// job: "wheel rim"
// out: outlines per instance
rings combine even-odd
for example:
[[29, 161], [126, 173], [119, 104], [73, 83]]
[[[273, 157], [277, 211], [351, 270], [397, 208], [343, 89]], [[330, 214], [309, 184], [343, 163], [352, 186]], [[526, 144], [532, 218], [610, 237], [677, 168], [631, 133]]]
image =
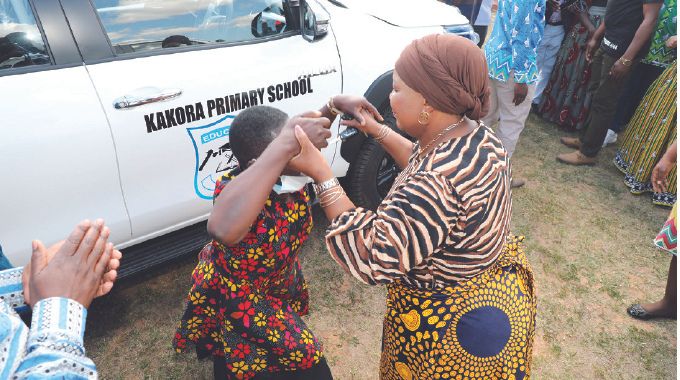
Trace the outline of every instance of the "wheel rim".
[[[399, 172], [399, 170], [395, 162], [390, 155], [385, 152], [382, 157], [378, 166], [376, 178], [376, 189], [381, 199], [385, 198], [389, 192]], [[391, 127], [394, 130], [396, 130], [396, 121], [389, 103], [383, 109], [381, 113], [384, 119], [384, 123]]]
[[398, 170], [396, 164], [392, 158], [385, 152], [378, 167], [378, 170], [376, 178], [376, 185], [378, 194], [382, 198], [386, 197], [394, 182], [398, 173]]

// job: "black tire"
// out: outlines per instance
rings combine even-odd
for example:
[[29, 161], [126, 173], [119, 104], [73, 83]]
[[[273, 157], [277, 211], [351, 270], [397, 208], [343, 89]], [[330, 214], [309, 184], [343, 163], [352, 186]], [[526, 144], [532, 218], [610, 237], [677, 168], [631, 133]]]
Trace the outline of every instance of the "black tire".
[[[390, 155], [372, 138], [367, 138], [363, 143], [356, 158], [350, 164], [347, 187], [349, 197], [353, 200], [356, 205], [369, 209], [375, 210], [382, 200], [388, 193], [396, 177], [400, 170]], [[384, 123], [396, 131], [396, 121], [388, 101], [378, 109], [384, 119]]]

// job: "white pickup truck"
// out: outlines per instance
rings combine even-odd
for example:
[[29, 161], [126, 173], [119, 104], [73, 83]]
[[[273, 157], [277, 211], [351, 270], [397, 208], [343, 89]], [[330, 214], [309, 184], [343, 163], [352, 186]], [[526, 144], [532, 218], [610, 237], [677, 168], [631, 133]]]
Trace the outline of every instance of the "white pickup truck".
[[[0, 130], [0, 244], [14, 265], [24, 265], [30, 257], [30, 241], [38, 238], [49, 244], [63, 238], [80, 219], [103, 217], [112, 230], [112, 240], [126, 253], [120, 275], [124, 276], [193, 250], [206, 242], [205, 221], [210, 211], [213, 188], [219, 173], [236, 165], [227, 140], [231, 120], [243, 108], [264, 104], [280, 108], [291, 115], [322, 106], [334, 93], [363, 94], [390, 120], [391, 69], [402, 48], [415, 38], [432, 33], [455, 33], [474, 40], [478, 37], [457, 9], [433, 0], [13, 0], [0, 2]], [[356, 202], [373, 207], [389, 188], [396, 172], [393, 163], [373, 141], [359, 134], [324, 149], [324, 153]], [[337, 122], [333, 127], [333, 134], [341, 132]]]

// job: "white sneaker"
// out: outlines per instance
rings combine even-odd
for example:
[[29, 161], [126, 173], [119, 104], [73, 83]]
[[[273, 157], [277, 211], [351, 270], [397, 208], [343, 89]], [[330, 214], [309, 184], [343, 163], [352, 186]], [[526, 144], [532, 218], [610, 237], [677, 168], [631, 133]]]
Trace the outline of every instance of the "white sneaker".
[[618, 136], [618, 134], [612, 130], [610, 129], [608, 129], [607, 134], [604, 141], [602, 146], [605, 147], [608, 145], [610, 145], [616, 143]]

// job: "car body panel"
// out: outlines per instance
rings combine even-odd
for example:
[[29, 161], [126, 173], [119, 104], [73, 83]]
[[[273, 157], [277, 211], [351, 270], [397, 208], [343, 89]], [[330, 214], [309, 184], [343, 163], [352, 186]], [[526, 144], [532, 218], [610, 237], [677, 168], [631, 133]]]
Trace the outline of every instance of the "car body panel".
[[[331, 38], [312, 43], [304, 40], [299, 34], [271, 41], [206, 50], [201, 50], [88, 65], [92, 80], [98, 91], [105, 111], [112, 125], [113, 136], [118, 149], [121, 178], [131, 218], [133, 237], [148, 236], [170, 225], [179, 228], [210, 211], [215, 182], [223, 172], [236, 166], [236, 161], [227, 147], [229, 123], [242, 107], [262, 104], [277, 107], [292, 115], [311, 109], [318, 109], [326, 99], [340, 91], [340, 66], [336, 46]], [[181, 95], [171, 100], [152, 103], [129, 109], [115, 109], [114, 102], [122, 96], [144, 96], [168, 89], [182, 90]], [[327, 159], [332, 162], [334, 151], [328, 150]], [[218, 102], [226, 99], [224, 110], [220, 109]], [[287, 91], [276, 91], [292, 86], [289, 98]], [[194, 117], [189, 116], [192, 108]]]
[[[218, 99], [231, 102], [232, 97], [252, 103], [271, 105], [293, 115], [322, 107], [332, 95], [340, 93], [362, 95], [391, 68], [404, 46], [417, 37], [443, 31], [442, 26], [467, 21], [452, 7], [425, 15], [438, 7], [436, 0], [425, 0], [416, 7], [401, 1], [366, 0], [346, 9], [324, 0], [317, 0], [330, 16], [328, 33], [309, 41], [298, 32], [241, 43], [216, 44], [115, 55], [91, 3], [84, 0], [42, 0], [34, 6], [48, 45], [51, 37], [53, 65], [29, 67], [0, 72], [0, 86], [3, 90], [3, 138], [0, 142], [1, 203], [0, 240], [5, 253], [15, 265], [24, 265], [30, 258], [30, 240], [39, 238], [49, 245], [65, 237], [80, 219], [103, 217], [112, 230], [111, 240], [120, 248], [146, 245], [142, 244], [205, 220], [211, 209], [212, 186], [221, 173], [235, 164], [226, 145], [229, 125], [242, 106], [220, 112]], [[340, 140], [322, 150], [337, 177], [346, 175], [350, 163], [340, 156]], [[152, 98], [156, 101], [134, 107], [127, 107], [134, 102]], [[146, 247], [140, 254], [164, 255], [162, 251], [147, 252]], [[335, 137], [340, 128], [337, 120], [331, 129]], [[297, 83], [298, 95], [294, 96], [293, 83]], [[195, 116], [189, 120], [189, 107]], [[80, 55], [84, 62], [73, 61]], [[289, 84], [291, 96], [285, 96]]]
[[0, 108], [3, 115], [2, 130], [3, 137], [0, 141], [0, 178], [3, 178], [0, 225], [0, 239], [4, 252], [14, 265], [24, 265], [30, 257], [32, 239], [39, 239], [48, 245], [64, 238], [81, 219], [102, 217], [111, 228], [113, 242], [130, 240], [131, 231], [121, 188], [116, 157], [116, 148], [112, 141], [109, 126], [86, 70], [81, 67], [42, 71], [28, 74], [0, 77], [0, 86], [7, 95]]

